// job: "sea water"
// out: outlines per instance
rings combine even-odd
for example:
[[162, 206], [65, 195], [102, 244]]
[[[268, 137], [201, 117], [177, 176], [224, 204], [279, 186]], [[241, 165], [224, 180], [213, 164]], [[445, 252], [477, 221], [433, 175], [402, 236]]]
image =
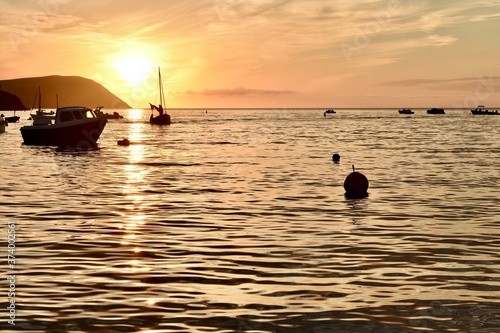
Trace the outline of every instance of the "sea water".
[[[337, 110], [337, 114], [324, 115], [320, 109], [169, 110], [173, 124], [161, 127], [148, 124], [148, 110], [116, 110], [126, 117], [121, 120], [110, 120], [101, 137], [98, 150], [82, 152], [59, 151], [52, 147], [23, 146], [19, 128], [30, 123], [22, 112], [22, 122], [10, 125], [0, 137], [1, 148], [0, 215], [2, 220], [1, 331], [46, 332], [460, 332], [500, 332], [500, 190], [499, 186], [500, 116], [472, 116], [468, 110], [449, 110], [446, 115], [427, 115], [425, 110], [415, 110], [414, 116], [399, 115], [396, 110]], [[354, 166], [370, 180], [369, 197], [351, 200], [344, 196], [343, 182]], [[117, 139], [129, 138], [131, 146], [117, 146]], [[14, 276], [15, 294], [9, 296], [10, 276]], [[8, 236], [13, 229], [15, 233], [15, 253]], [[8, 308], [14, 298], [15, 306], [13, 322]], [[331, 162], [334, 152], [342, 156], [339, 163]], [[8, 262], [8, 253], [15, 254], [15, 260]]]

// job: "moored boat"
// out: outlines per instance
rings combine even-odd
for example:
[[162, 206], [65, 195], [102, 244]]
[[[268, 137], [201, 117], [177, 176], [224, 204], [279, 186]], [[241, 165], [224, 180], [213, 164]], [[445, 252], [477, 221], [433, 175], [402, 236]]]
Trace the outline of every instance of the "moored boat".
[[30, 114], [30, 119], [34, 121], [34, 124], [38, 125], [42, 125], [49, 124], [54, 120], [55, 120], [55, 112], [53, 111], [48, 112], [42, 109], [41, 104], [42, 106], [41, 97], [41, 91], [39, 86], [36, 94], [32, 109], [34, 109], [34, 105], [38, 97], [38, 109], [34, 114]]
[[398, 110], [399, 114], [414, 114], [414, 112], [410, 109], [402, 109]]
[[337, 112], [332, 109], [328, 109], [328, 111], [327, 109], [324, 113], [325, 118], [327, 114], [334, 114]]
[[94, 110], [94, 112], [99, 119], [123, 119], [123, 116], [121, 115], [117, 112], [113, 112], [113, 114], [105, 113], [102, 111], [100, 110], [104, 107], [100, 106]]
[[16, 110], [14, 110], [14, 115], [12, 116], [5, 117], [6, 121], [9, 123], [14, 123], [19, 122], [20, 118], [19, 116], [16, 116]]
[[498, 110], [492, 111], [485, 109], [486, 108], [482, 105], [480, 105], [476, 108], [471, 110], [472, 115], [499, 115], [499, 114]]
[[150, 105], [151, 111], [155, 110], [159, 112], [159, 116], [155, 116], [154, 117], [153, 112], [150, 117], [150, 122], [151, 124], [162, 125], [170, 125], [171, 121], [171, 118], [169, 114], [167, 114], [166, 110], [164, 110], [163, 106], [165, 106], [165, 98], [163, 90], [163, 86], [161, 76], [160, 68], [158, 68], [159, 87], [160, 101], [158, 105], [159, 106], [149, 103]]
[[20, 129], [25, 145], [41, 145], [76, 148], [91, 148], [97, 146], [97, 142], [108, 120], [104, 119], [98, 119], [92, 109], [81, 106], [71, 106], [57, 109], [54, 123], [37, 125], [35, 120], [33, 125], [20, 127]]
[[440, 108], [434, 108], [427, 110], [427, 113], [430, 114], [445, 114], [445, 113], [444, 109]]
[[48, 112], [44, 110], [38, 109], [34, 114], [30, 114], [30, 116], [32, 120], [43, 119], [55, 120], [55, 113], [54, 111], [50, 111]]

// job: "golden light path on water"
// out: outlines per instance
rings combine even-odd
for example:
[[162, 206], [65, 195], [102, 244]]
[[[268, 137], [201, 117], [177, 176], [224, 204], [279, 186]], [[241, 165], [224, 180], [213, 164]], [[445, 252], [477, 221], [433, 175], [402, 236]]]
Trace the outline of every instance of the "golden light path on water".
[[[144, 195], [140, 194], [142, 189], [147, 188], [145, 177], [148, 171], [140, 165], [144, 160], [144, 140], [143, 133], [144, 125], [139, 123], [131, 124], [127, 138], [133, 143], [127, 153], [128, 163], [124, 165], [124, 183], [123, 194], [125, 197], [125, 201], [130, 203], [123, 215], [124, 224], [120, 227], [123, 231], [121, 246], [131, 251], [130, 255], [132, 259], [124, 263], [125, 269], [119, 272], [129, 275], [142, 274], [152, 271], [152, 267], [148, 262], [144, 263], [136, 258], [141, 258], [142, 247], [140, 238], [144, 236], [139, 232], [146, 222], [146, 217], [147, 206], [145, 208]], [[158, 298], [140, 298], [135, 300], [148, 306], [153, 305]], [[137, 121], [142, 115], [141, 110], [131, 110], [130, 118]], [[119, 281], [120, 284], [125, 281]]]

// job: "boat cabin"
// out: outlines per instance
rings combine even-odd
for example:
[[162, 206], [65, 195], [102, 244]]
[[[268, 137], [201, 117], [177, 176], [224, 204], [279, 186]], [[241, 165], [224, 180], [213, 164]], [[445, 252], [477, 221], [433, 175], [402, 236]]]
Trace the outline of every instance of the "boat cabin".
[[77, 121], [87, 119], [93, 119], [97, 118], [92, 109], [85, 107], [75, 106], [70, 107], [65, 107], [57, 109], [55, 123], [63, 123], [73, 121]]
[[[72, 106], [68, 107], [57, 108], [55, 119], [55, 124], [61, 124], [68, 123], [74, 121], [84, 121], [90, 119], [97, 119], [97, 117], [93, 110], [87, 107], [77, 106]], [[45, 125], [51, 125], [52, 121], [50, 117], [35, 117], [33, 124], [34, 126]]]

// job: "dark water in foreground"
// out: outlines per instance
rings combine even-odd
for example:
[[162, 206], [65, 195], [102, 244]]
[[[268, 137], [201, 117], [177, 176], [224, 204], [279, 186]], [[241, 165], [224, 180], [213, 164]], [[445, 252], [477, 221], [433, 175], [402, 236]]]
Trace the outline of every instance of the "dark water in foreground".
[[[500, 332], [500, 190], [499, 186], [500, 116], [470, 116], [467, 111], [451, 111], [445, 116], [428, 116], [421, 110], [411, 117], [398, 115], [395, 110], [342, 110], [325, 118], [321, 110], [173, 110], [170, 127], [152, 127], [147, 122], [147, 111], [127, 110], [125, 120], [111, 120], [103, 134], [98, 151], [75, 153], [22, 145], [19, 127], [29, 123], [24, 115], [21, 124], [11, 124], [0, 137], [1, 148], [0, 216], [2, 220], [0, 324], [1, 331], [48, 332], [429, 332]], [[16, 309], [15, 326], [8, 325], [8, 300], [7, 221], [16, 226]], [[346, 200], [342, 185], [353, 164], [371, 180], [368, 199]], [[116, 146], [116, 140], [127, 137], [134, 143], [128, 147]], [[332, 164], [331, 155], [338, 152], [342, 157], [340, 164]]]

